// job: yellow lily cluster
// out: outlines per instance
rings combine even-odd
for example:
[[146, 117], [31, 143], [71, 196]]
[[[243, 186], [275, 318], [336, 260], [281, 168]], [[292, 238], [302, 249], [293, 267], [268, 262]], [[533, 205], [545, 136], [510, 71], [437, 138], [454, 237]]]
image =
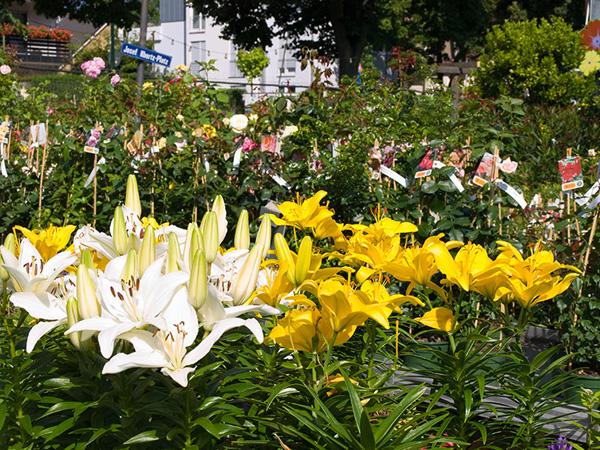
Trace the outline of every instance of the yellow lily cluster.
[[318, 286], [315, 297], [318, 301], [313, 301], [303, 294], [292, 296], [293, 302], [288, 306], [292, 307], [271, 331], [270, 338], [284, 348], [309, 352], [319, 352], [330, 346], [342, 345], [350, 339], [358, 327], [364, 324], [368, 319], [372, 319], [385, 328], [389, 328], [388, 318], [397, 306], [406, 302], [420, 304], [419, 300], [413, 297], [401, 295], [390, 295], [382, 284], [369, 282], [363, 283], [360, 289], [356, 289], [346, 280], [335, 278], [323, 280]]
[[[290, 250], [282, 235], [275, 238], [277, 259], [268, 270], [270, 282], [257, 291], [256, 296], [262, 301], [274, 306], [285, 300], [291, 308], [271, 333], [271, 338], [283, 347], [307, 351], [320, 351], [326, 345], [340, 345], [350, 338], [358, 326], [370, 318], [387, 327], [389, 316], [398, 304], [408, 301], [416, 305], [424, 303], [410, 295], [417, 289], [430, 306], [429, 311], [416, 320], [423, 325], [450, 333], [457, 327], [453, 309], [460, 292], [475, 294], [493, 302], [516, 302], [523, 308], [527, 309], [563, 293], [580, 274], [578, 268], [557, 262], [551, 252], [542, 250], [537, 245], [527, 259], [510, 243], [498, 241], [499, 254], [494, 260], [481, 245], [443, 240], [443, 235], [431, 236], [421, 244], [415, 242], [414, 235], [418, 228], [413, 224], [384, 217], [377, 211], [374, 224], [334, 224], [339, 233], [332, 236], [335, 250], [328, 254], [330, 260], [337, 260], [340, 266], [322, 269], [323, 255], [313, 253], [312, 241], [306, 236], [302, 241], [297, 254]], [[283, 219], [273, 218], [274, 223], [312, 232], [316, 237], [319, 224], [333, 220], [333, 211], [320, 203], [327, 193], [320, 191], [311, 198], [280, 204]], [[390, 295], [382, 282], [394, 283], [405, 286], [404, 295]], [[432, 293], [440, 299], [442, 306], [432, 307]], [[348, 274], [348, 281], [339, 275], [343, 270]], [[349, 281], [353, 273], [355, 282]]]

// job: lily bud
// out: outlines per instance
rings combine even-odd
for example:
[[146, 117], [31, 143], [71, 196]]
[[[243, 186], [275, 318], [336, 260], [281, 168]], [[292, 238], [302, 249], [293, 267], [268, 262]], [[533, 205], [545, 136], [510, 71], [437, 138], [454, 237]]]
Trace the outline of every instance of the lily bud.
[[127, 182], [126, 193], [125, 206], [132, 210], [136, 215], [137, 217], [141, 217], [142, 212], [137, 181], [135, 175], [131, 174], [128, 177]]
[[237, 249], [248, 249], [250, 244], [249, 224], [248, 213], [247, 209], [243, 209], [240, 214], [238, 220], [235, 233], [234, 240], [234, 247]]
[[81, 252], [80, 263], [85, 266], [89, 269], [95, 269], [95, 267], [93, 261], [93, 257], [91, 253], [88, 249], [86, 249]]
[[128, 244], [128, 237], [125, 222], [125, 220], [122, 208], [119, 206], [115, 208], [113, 223], [113, 228], [112, 232], [113, 244], [116, 251], [118, 255], [123, 255], [127, 252]]
[[100, 313], [99, 306], [96, 295], [96, 287], [90, 275], [89, 270], [84, 264], [80, 264], [78, 268], [76, 283], [76, 290], [78, 303], [79, 316], [83, 319], [87, 319], [99, 316]]
[[[67, 318], [67, 323], [70, 328], [72, 326], [80, 320], [79, 316], [78, 307], [78, 301], [72, 297], [67, 300], [66, 306]], [[74, 332], [69, 334], [69, 338], [74, 347], [80, 350], [81, 340], [81, 332]]]
[[4, 263], [1, 253], [0, 255], [0, 280], [7, 282], [10, 277], [7, 271], [2, 267], [2, 263], [3, 265]]
[[154, 262], [155, 258], [155, 236], [154, 229], [150, 225], [145, 228], [144, 237], [142, 241], [140, 253], [139, 258], [139, 271], [142, 275], [149, 266]]
[[255, 245], [262, 247], [262, 253], [261, 251], [262, 259], [266, 257], [270, 249], [271, 245], [271, 234], [272, 227], [271, 220], [268, 214], [263, 214], [260, 225], [256, 236]]
[[9, 233], [6, 237], [3, 245], [8, 251], [14, 255], [16, 255], [16, 241], [15, 237], [13, 233]]
[[169, 273], [177, 271], [180, 269], [178, 261], [180, 256], [179, 243], [177, 237], [175, 233], [171, 232], [168, 237], [167, 263], [166, 268], [166, 272]]
[[302, 240], [300, 244], [298, 252], [296, 261], [295, 276], [295, 285], [297, 286], [301, 284], [306, 278], [309, 272], [312, 254], [312, 240], [309, 236], [305, 236]]
[[202, 232], [205, 253], [207, 262], [212, 263], [215, 259], [217, 255], [219, 247], [218, 222], [217, 215], [214, 211], [210, 211], [205, 214], [205, 218], [203, 218], [203, 222], [205, 222], [205, 227], [201, 230]]
[[[285, 239], [282, 234], [278, 233], [274, 236], [275, 252], [280, 264], [287, 266], [287, 276], [291, 283], [295, 285], [295, 275], [296, 267], [294, 259], [290, 249]], [[253, 247], [258, 249], [258, 246]]]
[[206, 300], [208, 293], [207, 265], [204, 251], [197, 251], [193, 257], [190, 272], [189, 283], [188, 287], [190, 304], [196, 309], [200, 309]]
[[188, 269], [191, 263], [191, 259], [193, 255], [193, 251], [192, 242], [193, 236], [195, 229], [197, 232], [198, 228], [197, 223], [193, 222], [188, 224], [185, 241], [184, 251], [183, 256], [186, 261]]
[[126, 283], [139, 277], [138, 256], [136, 250], [130, 249], [127, 255], [126, 261], [121, 274], [121, 280]]
[[234, 305], [240, 305], [244, 303], [255, 290], [262, 259], [260, 248], [255, 246], [250, 251], [234, 281], [234, 284], [231, 291]]
[[217, 195], [214, 200], [212, 207], [212, 211], [216, 213], [218, 226], [219, 245], [222, 243], [226, 236], [227, 232], [227, 226], [226, 209], [224, 201], [222, 195]]

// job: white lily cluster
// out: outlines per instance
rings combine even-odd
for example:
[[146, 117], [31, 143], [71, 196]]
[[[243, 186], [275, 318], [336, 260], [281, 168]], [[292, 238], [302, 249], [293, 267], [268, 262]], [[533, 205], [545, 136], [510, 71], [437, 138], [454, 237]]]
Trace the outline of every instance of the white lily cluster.
[[[263, 304], [252, 304], [252, 295], [256, 287], [262, 261], [270, 248], [271, 224], [267, 214], [263, 217], [255, 242], [251, 247], [247, 211], [242, 211], [235, 230], [234, 248], [224, 252], [221, 245], [227, 233], [226, 209], [222, 197], [217, 195], [211, 210], [206, 212], [200, 224], [190, 223], [186, 230], [173, 226], [161, 226], [146, 219], [140, 220], [141, 208], [135, 176], [128, 179], [125, 205], [116, 207], [109, 235], [87, 226], [77, 231], [74, 240], [74, 253], [66, 250], [45, 262], [27, 238], [21, 241], [17, 259], [16, 243], [11, 235], [0, 249], [2, 260], [0, 277], [8, 283], [11, 303], [39, 321], [30, 329], [26, 349], [29, 353], [42, 336], [60, 325], [67, 324], [66, 334], [77, 348], [94, 349], [96, 340], [100, 352], [107, 360], [102, 373], [111, 374], [135, 367], [158, 368], [182, 386], [187, 386], [189, 374], [226, 331], [245, 326], [261, 344], [264, 336], [256, 316], [279, 314], [279, 310]], [[115, 353], [116, 349], [133, 349], [129, 352]]]

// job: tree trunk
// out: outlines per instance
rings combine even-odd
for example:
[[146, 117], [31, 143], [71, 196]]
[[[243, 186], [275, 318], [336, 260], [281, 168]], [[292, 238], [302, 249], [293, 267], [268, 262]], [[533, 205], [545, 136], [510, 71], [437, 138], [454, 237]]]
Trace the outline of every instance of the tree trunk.
[[359, 63], [366, 45], [366, 30], [363, 26], [356, 35], [356, 29], [348, 30], [349, 24], [345, 17], [344, 4], [344, 0], [332, 0], [328, 2], [329, 16], [333, 28], [335, 39], [335, 43], [338, 55], [339, 77], [346, 75], [352, 77], [356, 77]]

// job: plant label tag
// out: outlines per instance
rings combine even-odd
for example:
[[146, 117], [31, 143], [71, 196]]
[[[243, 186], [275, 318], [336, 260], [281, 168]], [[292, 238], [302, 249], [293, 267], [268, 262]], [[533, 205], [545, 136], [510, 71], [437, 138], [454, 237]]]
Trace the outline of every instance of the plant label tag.
[[399, 183], [402, 187], [407, 188], [408, 188], [408, 184], [407, 179], [393, 170], [384, 165], [380, 165], [380, 173], [395, 181]]
[[1, 174], [5, 177], [8, 177], [5, 161], [3, 158], [0, 163], [0, 170]]
[[600, 180], [597, 180], [588, 190], [582, 197], [576, 199], [575, 201], [581, 208], [585, 205], [590, 202], [591, 198], [597, 193], [600, 188]]
[[485, 185], [489, 182], [483, 178], [479, 176], [475, 175], [472, 180], [471, 182], [475, 185], [481, 187], [485, 186]]
[[576, 189], [583, 187], [584, 183], [583, 180], [575, 180], [564, 183], [561, 184], [562, 191], [568, 191]]
[[289, 190], [291, 187], [287, 181], [280, 176], [276, 174], [270, 174], [270, 177], [279, 185]]
[[242, 147], [238, 147], [234, 153], [233, 160], [233, 165], [234, 171], [238, 172], [237, 171], [239, 168], [241, 161], [242, 151]]
[[440, 169], [446, 166], [444, 163], [438, 160], [434, 160], [436, 161], [433, 161], [432, 166], [433, 169]]
[[457, 176], [453, 173], [449, 175], [449, 178], [450, 180], [457, 189], [458, 191], [462, 193], [465, 190], [461, 182]]
[[517, 190], [500, 179], [497, 179], [495, 182], [498, 188], [504, 192], [516, 201], [523, 210], [527, 207], [527, 203], [524, 198], [522, 194], [517, 191]]
[[88, 146], [84, 146], [84, 152], [91, 154], [97, 154], [99, 153], [99, 149], [96, 147]]
[[85, 185], [84, 183], [84, 188], [86, 188], [91, 184], [95, 177], [97, 173], [98, 169], [100, 165], [105, 164], [106, 160], [103, 156], [97, 163], [86, 180]]
[[414, 178], [416, 179], [423, 178], [427, 177], [431, 175], [432, 171], [433, 170], [430, 169], [426, 170], [416, 171]]

